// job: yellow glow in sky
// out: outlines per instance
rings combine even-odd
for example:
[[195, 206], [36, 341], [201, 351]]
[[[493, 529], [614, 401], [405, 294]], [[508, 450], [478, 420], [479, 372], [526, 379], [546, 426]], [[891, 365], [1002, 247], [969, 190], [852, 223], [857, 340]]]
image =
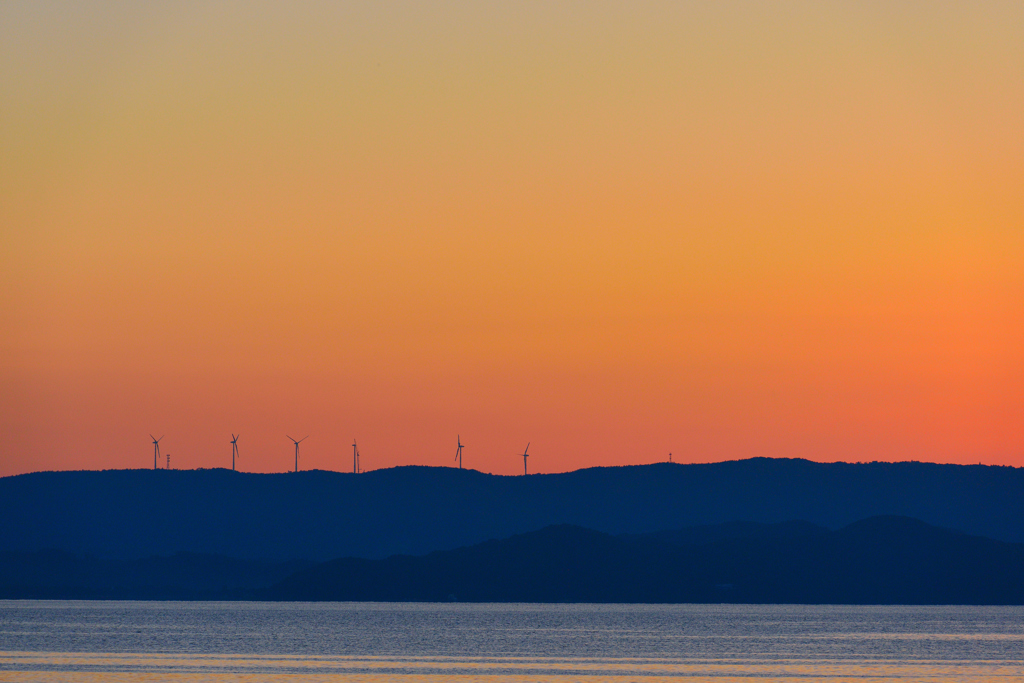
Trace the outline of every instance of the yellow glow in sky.
[[242, 433], [242, 469], [275, 471], [289, 468], [287, 433], [313, 434], [302, 446], [307, 466], [342, 470], [352, 435], [358, 436], [366, 467], [449, 463], [456, 432], [468, 443], [466, 466], [511, 475], [527, 440], [538, 472], [659, 460], [706, 461], [763, 455], [828, 460], [922, 460], [1024, 465], [1024, 22], [1021, 3], [324, 3], [58, 4], [0, 3], [0, 344], [0, 476], [42, 469], [146, 467], [150, 432], [163, 433], [180, 467], [228, 466], [230, 433]]

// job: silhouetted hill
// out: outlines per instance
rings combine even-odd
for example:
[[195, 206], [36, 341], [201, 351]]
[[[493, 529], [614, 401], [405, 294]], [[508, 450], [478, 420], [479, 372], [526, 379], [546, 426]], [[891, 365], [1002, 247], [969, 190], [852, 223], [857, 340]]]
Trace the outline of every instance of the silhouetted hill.
[[[650, 584], [637, 585], [637, 579], [649, 578], [651, 556], [660, 556], [660, 548], [649, 546], [638, 552], [638, 545], [600, 532], [568, 525], [557, 525], [507, 539], [489, 541], [470, 547], [431, 553], [422, 557], [396, 556], [381, 560], [345, 558], [327, 562], [298, 573], [274, 587], [268, 594], [272, 599], [306, 600], [439, 601], [547, 602], [643, 601]], [[671, 577], [654, 572], [662, 584]]]
[[620, 538], [570, 525], [554, 526], [503, 540], [418, 557], [396, 556], [382, 560], [338, 559], [306, 569], [274, 586], [266, 595], [275, 600], [319, 600], [525, 602], [695, 602], [855, 604], [1024, 604], [1024, 544], [1011, 544], [945, 530], [903, 517], [875, 517], [832, 532], [802, 534], [749, 534], [703, 543], [672, 545], [635, 537]]
[[146, 470], [47, 472], [0, 478], [0, 550], [29, 551], [53, 549], [105, 558], [135, 559], [184, 551], [251, 559], [327, 559], [346, 556], [375, 558], [455, 548], [559, 524], [572, 524], [614, 534], [640, 533], [741, 520], [767, 524], [799, 519], [833, 529], [874, 515], [904, 515], [936, 525], [1007, 541], [1024, 542], [1024, 469], [918, 463], [824, 464], [802, 460], [755, 459], [699, 465], [664, 464], [583, 470], [559, 475], [498, 476], [451, 468], [405, 467], [355, 474], [316, 471], [281, 474], [249, 474], [220, 469], [191, 471]]
[[39, 599], [230, 599], [255, 598], [257, 592], [310, 565], [308, 561], [292, 561], [281, 563], [239, 560], [217, 556], [181, 552], [169, 557], [153, 557], [135, 560], [109, 560], [51, 550], [31, 552], [0, 552], [0, 599], [34, 598]]
[[793, 521], [771, 524], [733, 521], [714, 525], [703, 525], [674, 530], [668, 530], [639, 534], [626, 534], [619, 537], [631, 540], [645, 540], [670, 545], [685, 546], [700, 545], [720, 541], [736, 539], [787, 539], [828, 534], [829, 530], [823, 527], [803, 521]]

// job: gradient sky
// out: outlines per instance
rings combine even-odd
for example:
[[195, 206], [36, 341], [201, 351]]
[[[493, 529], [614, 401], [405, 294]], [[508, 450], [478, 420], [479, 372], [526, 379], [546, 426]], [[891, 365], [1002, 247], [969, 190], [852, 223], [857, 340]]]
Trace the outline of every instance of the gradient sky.
[[502, 474], [521, 473], [523, 447], [531, 441], [531, 472], [659, 461], [702, 462], [761, 456], [857, 461], [903, 460], [1024, 465], [1024, 10], [1022, 2], [396, 3], [7, 3], [0, 11], [0, 476], [39, 470], [152, 467], [152, 432], [177, 468], [230, 466], [230, 433], [240, 433], [240, 470], [281, 472], [294, 466], [290, 435], [303, 437], [302, 468], [351, 469], [351, 439], [358, 438], [365, 469], [407, 464], [450, 465], [461, 433], [466, 467]]

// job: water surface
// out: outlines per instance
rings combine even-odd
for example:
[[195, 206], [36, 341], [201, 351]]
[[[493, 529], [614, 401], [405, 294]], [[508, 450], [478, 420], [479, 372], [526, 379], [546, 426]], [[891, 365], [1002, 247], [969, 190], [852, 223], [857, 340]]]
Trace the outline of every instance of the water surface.
[[107, 681], [314, 681], [419, 682], [447, 680], [508, 682], [623, 681], [823, 681], [1024, 681], [1024, 607], [767, 606], [737, 605], [583, 605], [375, 603], [281, 603], [0, 601], [0, 681], [80, 682]]

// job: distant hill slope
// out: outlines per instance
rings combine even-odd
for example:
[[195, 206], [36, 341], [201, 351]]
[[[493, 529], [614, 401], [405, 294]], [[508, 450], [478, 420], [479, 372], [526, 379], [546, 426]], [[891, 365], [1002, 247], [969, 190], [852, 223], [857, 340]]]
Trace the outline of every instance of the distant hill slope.
[[259, 591], [312, 564], [306, 561], [292, 561], [280, 563], [234, 559], [211, 555], [179, 553], [166, 557], [157, 556], [132, 560], [109, 560], [57, 551], [15, 552], [0, 551], [0, 599], [146, 599], [163, 600], [256, 599]]
[[803, 521], [780, 522], [776, 524], [733, 521], [714, 525], [702, 525], [670, 530], [666, 530], [641, 534], [626, 534], [619, 536], [627, 540], [650, 541], [669, 545], [684, 546], [703, 545], [709, 543], [739, 539], [780, 540], [828, 534], [829, 529]]
[[[216, 600], [259, 599], [265, 590], [291, 575], [316, 563], [307, 561], [269, 562], [183, 552], [167, 556], [155, 556], [139, 559], [103, 559], [56, 550], [37, 551], [0, 551], [0, 599], [97, 599]], [[792, 537], [810, 534], [828, 534], [828, 530], [802, 522], [791, 522], [774, 525], [735, 522], [627, 537], [634, 540], [672, 545], [697, 545], [724, 540]]]
[[299, 572], [276, 585], [266, 594], [274, 600], [539, 602], [695, 602], [858, 604], [1024, 604], [1024, 544], [1011, 544], [952, 532], [903, 517], [875, 517], [832, 532], [801, 534], [749, 534], [705, 543], [670, 545], [639, 537], [621, 538], [570, 525], [555, 526], [505, 539], [419, 557], [397, 556], [382, 560], [342, 559], [330, 561]]
[[572, 473], [507, 477], [451, 468], [403, 467], [356, 475], [321, 471], [281, 474], [244, 474], [221, 469], [189, 471], [147, 470], [48, 472], [0, 478], [0, 550], [27, 551], [54, 549], [106, 558], [139, 558], [182, 551], [278, 561], [292, 559], [323, 560], [346, 556], [375, 558], [453, 548], [560, 524], [572, 524], [614, 534], [648, 532], [736, 520], [769, 523], [798, 519], [833, 529], [874, 515], [898, 515], [1005, 541], [1024, 542], [1024, 468], [942, 465], [922, 463], [822, 464], [803, 460], [757, 459], [700, 465], [665, 464], [580, 470]]
[[101, 559], [58, 551], [0, 552], [0, 598], [233, 600], [240, 599], [418, 601], [637, 602], [696, 602], [904, 604], [1024, 604], [1024, 544], [1009, 544], [942, 529], [905, 517], [874, 517], [833, 532], [801, 521], [775, 524], [729, 523], [645, 534], [613, 536], [571, 525], [557, 525], [504, 539], [415, 557], [402, 555], [380, 560], [344, 558], [317, 564], [300, 561], [277, 563], [187, 553], [130, 560]]

